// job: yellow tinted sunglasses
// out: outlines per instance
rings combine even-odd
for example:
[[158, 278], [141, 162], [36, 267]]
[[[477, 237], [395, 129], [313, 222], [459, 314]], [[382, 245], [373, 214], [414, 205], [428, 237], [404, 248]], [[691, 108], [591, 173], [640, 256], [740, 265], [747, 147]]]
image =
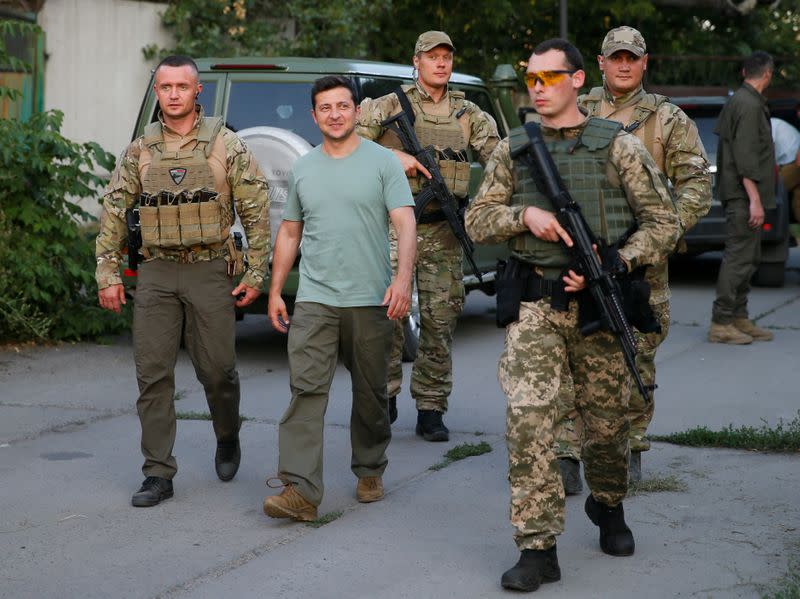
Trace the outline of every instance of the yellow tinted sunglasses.
[[546, 70], [542, 71], [526, 72], [525, 79], [526, 84], [529, 88], [533, 88], [538, 80], [545, 87], [557, 84], [564, 80], [566, 76], [574, 74], [577, 70]]

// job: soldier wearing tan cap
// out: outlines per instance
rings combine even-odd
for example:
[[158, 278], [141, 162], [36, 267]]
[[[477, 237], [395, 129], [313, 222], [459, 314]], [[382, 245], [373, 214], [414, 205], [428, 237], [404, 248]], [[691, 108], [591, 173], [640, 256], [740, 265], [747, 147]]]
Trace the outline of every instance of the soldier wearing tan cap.
[[[364, 99], [356, 133], [394, 150], [403, 164], [412, 191], [416, 196], [431, 174], [412, 156], [403, 151], [396, 135], [380, 124], [403, 109], [397, 93], [404, 94], [414, 114], [414, 128], [422, 146], [433, 146], [439, 154], [439, 167], [451, 192], [465, 207], [468, 200], [470, 168], [467, 152], [470, 147], [484, 165], [500, 139], [494, 119], [464, 97], [464, 93], [449, 88], [455, 48], [449, 36], [442, 31], [427, 31], [420, 35], [415, 45], [413, 59], [413, 84], [402, 86], [400, 90], [376, 99]], [[462, 311], [464, 299], [462, 251], [437, 202], [433, 200], [423, 212], [418, 223], [415, 274], [421, 317], [420, 344], [412, 372], [410, 389], [418, 411], [416, 433], [429, 441], [448, 441], [449, 432], [442, 419], [452, 387], [452, 342], [457, 318]], [[402, 383], [401, 359], [403, 343], [402, 324], [395, 325], [395, 338], [389, 369], [388, 387], [390, 418], [392, 423], [397, 416], [396, 399]], [[392, 238], [392, 260], [396, 264], [396, 244]]]
[[[709, 211], [711, 200], [711, 184], [707, 157], [694, 122], [665, 96], [645, 92], [642, 83], [648, 64], [647, 46], [643, 37], [635, 28], [623, 26], [609, 31], [603, 41], [597, 60], [603, 76], [603, 86], [594, 88], [587, 94], [580, 97], [579, 102], [590, 116], [599, 116], [617, 121], [641, 140], [659, 168], [671, 182], [679, 215], [682, 235]], [[647, 268], [645, 276], [651, 287], [650, 304], [661, 326], [661, 332], [638, 334], [637, 364], [644, 382], [649, 385], [655, 385], [655, 352], [667, 335], [670, 320], [669, 307], [668, 267], [666, 258], [659, 263]], [[562, 399], [562, 419], [556, 448], [567, 494], [580, 494], [582, 487], [579, 471], [580, 449], [580, 428], [575, 421], [574, 399], [571, 393], [566, 393]], [[653, 416], [654, 402], [647, 403], [635, 387], [631, 395], [629, 412], [631, 461], [630, 474], [632, 481], [641, 479], [641, 452], [649, 450], [650, 444], [645, 435]]]

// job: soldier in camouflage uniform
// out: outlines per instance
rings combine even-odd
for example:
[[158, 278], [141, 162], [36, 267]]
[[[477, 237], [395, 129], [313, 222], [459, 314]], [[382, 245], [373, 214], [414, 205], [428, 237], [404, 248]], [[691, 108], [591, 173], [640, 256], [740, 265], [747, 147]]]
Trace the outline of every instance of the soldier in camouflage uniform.
[[[564, 494], [553, 450], [559, 388], [567, 367], [573, 376], [577, 409], [583, 423], [582, 451], [590, 493], [585, 506], [587, 515], [600, 529], [600, 546], [607, 555], [632, 555], [635, 541], [625, 522], [622, 501], [627, 492], [628, 430], [627, 412], [631, 381], [617, 340], [604, 330], [584, 338], [578, 326], [578, 303], [592, 300], [585, 294], [574, 295], [586, 287], [583, 277], [569, 269], [570, 257], [562, 246], [573, 242], [555, 218], [551, 202], [538, 191], [527, 167], [510, 157], [527, 133], [519, 128], [499, 144], [489, 162], [478, 194], [466, 214], [467, 231], [477, 243], [508, 242], [514, 262], [531, 282], [522, 297], [518, 320], [507, 325], [505, 345], [498, 367], [499, 382], [508, 399], [507, 428], [511, 498], [510, 515], [521, 556], [517, 564], [503, 575], [501, 583], [507, 588], [532, 592], [542, 583], [561, 579], [556, 553], [556, 537], [564, 529]], [[613, 121], [585, 117], [577, 108], [577, 93], [586, 78], [579, 50], [564, 40], [549, 40], [538, 45], [529, 61], [526, 79], [533, 102], [540, 117], [543, 137], [562, 177], [595, 234], [610, 241], [617, 239], [635, 220], [639, 226], [619, 250], [618, 268], [628, 270], [661, 261], [677, 242], [678, 220], [665, 180], [640, 142]]]
[[[452, 387], [452, 343], [457, 318], [463, 309], [464, 295], [462, 260], [464, 254], [436, 201], [430, 203], [420, 218], [417, 229], [417, 255], [415, 278], [418, 293], [421, 323], [419, 348], [412, 372], [410, 389], [418, 410], [416, 433], [429, 441], [447, 441], [450, 433], [441, 418], [448, 408], [448, 400]], [[470, 174], [469, 148], [474, 150], [484, 165], [499, 140], [496, 124], [492, 117], [467, 100], [462, 92], [449, 90], [448, 84], [452, 71], [454, 46], [448, 35], [439, 31], [429, 31], [420, 35], [416, 43], [414, 56], [415, 84], [401, 87], [415, 115], [414, 128], [422, 146], [434, 145], [440, 156], [440, 169], [452, 194], [466, 206]], [[356, 131], [361, 136], [393, 149], [401, 160], [413, 193], [417, 194], [430, 174], [415, 158], [403, 152], [397, 135], [381, 126], [381, 122], [403, 110], [395, 92], [376, 99], [365, 99], [361, 105], [361, 114]], [[395, 326], [395, 334], [389, 369], [388, 392], [391, 423], [397, 418], [396, 397], [400, 391], [402, 380], [403, 325], [399, 321]], [[396, 242], [393, 230], [391, 236], [392, 262], [396, 270]]]
[[[121, 256], [127, 241], [126, 210], [137, 207], [140, 212], [143, 262], [138, 271], [133, 330], [136, 369], [140, 395], [137, 404], [142, 430], [141, 446], [145, 459], [143, 467], [145, 481], [132, 498], [133, 506], [149, 507], [173, 495], [172, 479], [178, 468], [172, 452], [176, 432], [174, 368], [182, 335], [200, 381], [204, 386], [217, 441], [215, 466], [218, 477], [226, 482], [235, 476], [240, 462], [239, 415], [240, 388], [235, 363], [235, 307], [247, 306], [261, 293], [269, 250], [268, 196], [266, 181], [251, 153], [234, 133], [222, 126], [221, 118], [207, 118], [195, 100], [202, 88], [195, 63], [186, 56], [170, 56], [156, 68], [154, 89], [160, 106], [159, 119], [124, 150], [104, 196], [100, 231], [96, 241], [97, 277], [100, 306], [118, 313], [126, 299], [119, 272]], [[249, 263], [237, 287], [231, 278], [242, 271], [243, 259], [229, 235], [234, 218], [234, 204], [247, 236]]]
[[[683, 111], [664, 96], [645, 92], [641, 84], [648, 62], [645, 41], [638, 30], [624, 26], [610, 30], [604, 38], [598, 60], [604, 84], [579, 98], [579, 103], [589, 114], [618, 121], [641, 140], [660, 170], [671, 182], [682, 235], [709, 211], [711, 201], [711, 184], [707, 157], [695, 124]], [[646, 279], [651, 287], [650, 305], [661, 326], [661, 331], [645, 334], [637, 332], [637, 365], [645, 385], [655, 385], [655, 356], [657, 348], [667, 336], [670, 321], [668, 275], [668, 262], [666, 258], [646, 270]], [[557, 440], [557, 451], [567, 494], [579, 494], [582, 487], [579, 474], [580, 444], [580, 423], [576, 421], [573, 394], [563, 394], [561, 410], [563, 417]], [[638, 481], [641, 477], [641, 452], [649, 450], [650, 444], [645, 435], [653, 416], [654, 402], [646, 402], [635, 386], [632, 390], [628, 419], [630, 423], [631, 480]]]

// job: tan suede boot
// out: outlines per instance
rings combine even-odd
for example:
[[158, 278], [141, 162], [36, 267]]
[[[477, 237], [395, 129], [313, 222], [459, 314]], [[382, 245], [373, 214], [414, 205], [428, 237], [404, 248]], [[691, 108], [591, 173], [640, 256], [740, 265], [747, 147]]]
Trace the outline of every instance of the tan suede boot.
[[733, 326], [740, 331], [753, 338], [754, 341], [770, 341], [774, 338], [774, 334], [771, 332], [755, 325], [751, 320], [744, 318], [733, 320]]
[[317, 508], [296, 491], [292, 483], [285, 484], [283, 490], [279, 495], [267, 497], [264, 501], [263, 510], [266, 515], [273, 518], [288, 518], [302, 522], [314, 521], [317, 517]]
[[380, 476], [372, 476], [368, 477], [359, 478], [356, 492], [358, 502], [365, 503], [374, 502], [382, 500], [384, 496], [383, 484]]
[[739, 344], [750, 344], [754, 340], [751, 336], [741, 331], [732, 324], [720, 324], [712, 322], [709, 330], [708, 337], [709, 342], [716, 343]]

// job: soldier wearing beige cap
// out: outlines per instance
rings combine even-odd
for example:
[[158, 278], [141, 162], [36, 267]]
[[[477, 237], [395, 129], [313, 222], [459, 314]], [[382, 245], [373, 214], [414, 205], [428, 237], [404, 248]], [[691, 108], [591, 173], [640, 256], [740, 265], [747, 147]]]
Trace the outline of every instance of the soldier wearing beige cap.
[[[449, 36], [442, 31], [427, 31], [418, 36], [413, 55], [413, 83], [380, 98], [363, 100], [356, 132], [361, 136], [393, 149], [403, 164], [412, 192], [416, 197], [431, 175], [413, 156], [404, 153], [396, 135], [380, 124], [403, 109], [398, 94], [405, 96], [414, 116], [414, 128], [422, 146], [433, 146], [438, 152], [440, 169], [450, 190], [464, 207], [468, 200], [470, 168], [467, 152], [470, 147], [484, 165], [499, 140], [496, 124], [491, 116], [466, 99], [463, 92], [451, 90], [448, 85], [452, 72], [455, 47]], [[418, 411], [416, 432], [428, 441], [448, 441], [449, 432], [442, 418], [448, 407], [448, 400], [452, 387], [452, 342], [457, 318], [463, 309], [464, 295], [462, 260], [463, 253], [437, 202], [432, 200], [420, 216], [417, 229], [417, 260], [415, 266], [415, 278], [418, 292], [421, 323], [419, 348], [412, 372], [410, 389]], [[404, 338], [402, 324], [395, 325], [395, 337], [389, 368], [388, 391], [391, 422], [397, 417], [396, 399], [402, 384], [401, 356]], [[396, 244], [392, 238], [392, 260], [396, 265]]]
[[[603, 76], [603, 86], [594, 88], [587, 94], [580, 97], [579, 102], [590, 116], [598, 116], [618, 121], [641, 140], [659, 168], [672, 183], [676, 206], [678, 210], [682, 235], [709, 211], [711, 200], [711, 184], [707, 157], [694, 122], [665, 96], [645, 92], [642, 83], [648, 64], [647, 46], [641, 33], [632, 27], [622, 26], [609, 31], [603, 41], [597, 60]], [[651, 287], [650, 304], [661, 326], [661, 331], [638, 335], [637, 366], [646, 385], [655, 385], [655, 352], [667, 335], [670, 320], [669, 307], [668, 267], [666, 259], [646, 269], [645, 277]], [[562, 398], [562, 415], [556, 449], [567, 494], [579, 494], [582, 489], [579, 471], [580, 449], [580, 425], [575, 421], [574, 398], [566, 392]], [[650, 444], [645, 435], [653, 416], [654, 402], [647, 403], [635, 387], [631, 394], [629, 410], [631, 463], [629, 469], [631, 480], [639, 480], [641, 476], [641, 452], [649, 450]]]

